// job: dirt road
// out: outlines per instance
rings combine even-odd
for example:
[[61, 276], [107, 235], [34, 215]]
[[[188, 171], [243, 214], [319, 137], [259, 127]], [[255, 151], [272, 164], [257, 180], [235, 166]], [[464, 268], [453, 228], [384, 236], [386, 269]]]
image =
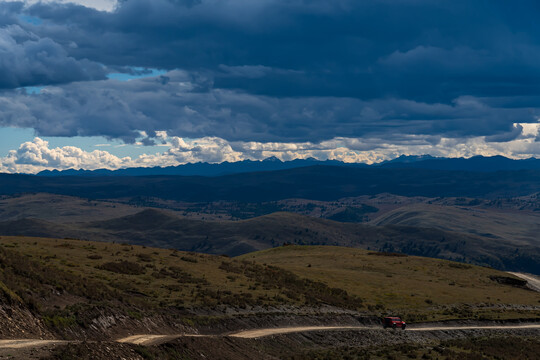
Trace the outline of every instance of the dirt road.
[[129, 343], [139, 345], [154, 345], [163, 342], [171, 341], [183, 335], [136, 335], [128, 337], [117, 340], [117, 342], [124, 343]]
[[167, 335], [154, 335], [150, 334], [144, 335], [135, 335], [119, 339], [115, 342], [126, 343], [149, 346], [147, 345], [155, 345], [171, 341], [177, 338], [182, 337], [212, 337], [217, 335], [207, 335], [193, 334], [189, 334], [183, 333], [185, 334]]
[[[227, 336], [239, 338], [254, 339], [268, 336], [311, 331], [338, 331], [349, 330], [354, 331], [369, 330], [390, 331], [392, 330], [385, 330], [378, 326], [305, 326], [301, 327], [290, 327], [259, 329], [247, 330], [234, 333], [219, 335], [179, 334], [169, 335], [147, 334], [134, 335], [127, 337], [115, 340], [116, 342], [143, 345], [155, 345], [171, 341], [177, 338], [184, 337], [208, 337]], [[479, 326], [425, 326], [417, 325], [409, 326], [406, 331], [450, 331], [461, 330], [490, 329], [494, 330], [515, 329], [540, 329], [540, 324], [525, 324], [527, 325]], [[10, 340], [0, 340], [0, 349], [7, 349], [36, 348], [47, 345], [60, 345], [69, 343], [69, 341], [59, 340], [19, 339], [12, 339]]]
[[258, 329], [242, 331], [237, 333], [230, 334], [228, 335], [232, 337], [247, 338], [256, 338], [268, 336], [299, 332], [314, 331], [342, 330], [371, 330], [376, 329], [375, 327], [355, 326], [342, 326], [344, 327], [336, 326], [307, 326], [303, 327], [294, 327], [280, 328]]
[[539, 292], [540, 292], [540, 278], [536, 276], [528, 274], [521, 273], [515, 272], [508, 272], [508, 273], [527, 281], [529, 286], [533, 289]]
[[408, 328], [407, 332], [408, 331], [427, 331], [448, 330], [463, 330], [490, 329], [494, 330], [515, 329], [540, 329], [540, 325], [534, 324], [530, 324], [528, 325], [515, 325], [493, 326], [462, 326], [440, 327], [428, 327]]
[[[268, 329], [262, 329], [242, 331], [237, 333], [229, 334], [230, 337], [249, 338], [258, 338], [267, 336], [298, 332], [315, 331], [342, 330], [377, 330], [386, 331], [380, 327], [353, 326], [339, 327], [310, 326], [308, 327], [274, 328]], [[439, 331], [443, 330], [447, 331], [458, 330], [491, 329], [495, 330], [502, 329], [540, 329], [540, 324], [529, 325], [490, 326], [445, 326], [423, 327], [408, 327], [406, 331]]]
[[10, 348], [15, 349], [33, 347], [37, 347], [54, 344], [63, 344], [68, 343], [68, 341], [60, 340], [52, 340], [30, 339], [13, 339], [9, 340], [0, 340], [0, 348]]

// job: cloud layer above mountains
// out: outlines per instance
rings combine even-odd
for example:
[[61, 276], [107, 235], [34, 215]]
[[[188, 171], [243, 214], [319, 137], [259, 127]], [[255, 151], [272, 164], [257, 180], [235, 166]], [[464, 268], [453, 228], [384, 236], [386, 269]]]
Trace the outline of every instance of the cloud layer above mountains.
[[[0, 127], [34, 128], [38, 136], [102, 136], [134, 144], [144, 132], [143, 144], [151, 145], [160, 141], [158, 133], [165, 131], [171, 137], [198, 139], [218, 138], [228, 143], [320, 144], [342, 138], [355, 140], [367, 152], [382, 147], [380, 141], [412, 154], [418, 138], [435, 148], [450, 140], [458, 147], [480, 140], [501, 149], [501, 154], [517, 157], [524, 153], [539, 157], [535, 137], [529, 134], [527, 151], [518, 152], [512, 145], [524, 138], [523, 127], [537, 126], [540, 111], [540, 24], [536, 19], [540, 6], [538, 2], [526, 0], [515, 3], [499, 0], [486, 2], [407, 0], [403, 1], [355, 0], [143, 0], [101, 1], [92, 7], [92, 1], [72, 1], [0, 1]], [[108, 79], [106, 74], [143, 72], [147, 69], [162, 69], [163, 75], [125, 81]], [[215, 161], [211, 146], [201, 160]]]
[[371, 164], [395, 158], [402, 154], [422, 155], [427, 154], [438, 157], [469, 157], [478, 155], [487, 156], [501, 155], [521, 159], [529, 158], [540, 152], [540, 142], [536, 142], [535, 137], [539, 134], [540, 126], [535, 126], [525, 131], [520, 127], [522, 134], [518, 139], [503, 143], [487, 141], [485, 137], [472, 137], [464, 141], [450, 138], [439, 138], [435, 143], [431, 137], [419, 136], [410, 136], [400, 142], [389, 142], [385, 139], [375, 138], [364, 140], [349, 138], [336, 138], [316, 143], [308, 142], [294, 143], [250, 142], [236, 141], [232, 142], [216, 137], [206, 137], [193, 140], [167, 136], [164, 132], [159, 132], [157, 136], [165, 150], [151, 155], [144, 154], [136, 157], [119, 157], [103, 150], [86, 151], [74, 146], [68, 146], [51, 148], [48, 142], [37, 137], [32, 141], [23, 143], [17, 150], [13, 150], [5, 157], [0, 159], [0, 172], [15, 173], [36, 173], [43, 170], [87, 169], [92, 170], [104, 168], [112, 170], [133, 167], [175, 166], [187, 163], [206, 162], [210, 163], [233, 162], [247, 160], [262, 160], [273, 156], [283, 161], [313, 158], [320, 160], [336, 160], [344, 162], [359, 162]]

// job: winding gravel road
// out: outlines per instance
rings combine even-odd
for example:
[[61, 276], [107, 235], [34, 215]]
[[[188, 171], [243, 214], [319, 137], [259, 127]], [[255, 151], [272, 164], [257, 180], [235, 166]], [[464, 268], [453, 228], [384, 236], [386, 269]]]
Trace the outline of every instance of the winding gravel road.
[[[290, 327], [259, 329], [254, 329], [219, 335], [183, 334], [166, 335], [152, 334], [143, 334], [135, 335], [115, 340], [116, 342], [140, 345], [155, 345], [168, 342], [181, 337], [222, 337], [227, 336], [239, 338], [252, 339], [260, 338], [268, 336], [313, 331], [342, 331], [346, 330], [357, 331], [365, 330], [392, 331], [396, 330], [385, 330], [378, 326], [303, 326], [301, 327]], [[470, 330], [480, 329], [495, 330], [500, 330], [511, 329], [515, 330], [524, 329], [540, 329], [540, 324], [525, 324], [523, 325], [511, 325], [469, 326], [408, 326], [406, 331], [447, 331]], [[76, 343], [76, 341], [30, 339], [11, 339], [9, 340], [0, 340], [0, 349], [7, 349], [36, 348], [48, 345], [60, 345], [70, 343]]]
[[127, 343], [139, 345], [154, 345], [163, 343], [168, 342], [181, 337], [214, 337], [220, 335], [208, 335], [192, 334], [182, 333], [184, 334], [166, 335], [152, 335], [148, 334], [144, 335], [135, 335], [119, 339], [115, 342], [123, 343]]
[[[225, 336], [250, 339], [260, 338], [268, 336], [311, 331], [335, 331], [352, 330], [357, 331], [366, 330], [395, 331], [393, 330], [385, 330], [378, 326], [304, 326], [300, 327], [288, 327], [246, 330], [234, 333], [219, 335], [183, 334], [173, 335], [136, 335], [116, 340], [117, 342], [128, 343], [143, 345], [153, 345], [169, 341], [176, 338], [183, 337], [208, 337]], [[446, 331], [469, 330], [482, 329], [486, 330], [525, 329], [540, 329], [540, 324], [527, 324], [523, 325], [501, 325], [479, 326], [425, 326], [411, 327], [410, 324], [406, 331]]]
[[0, 348], [13, 349], [27, 348], [34, 347], [39, 347], [48, 345], [65, 344], [71, 341], [59, 340], [53, 340], [31, 339], [11, 339], [9, 340], [0, 340]]
[[[374, 330], [387, 331], [380, 327], [352, 326], [348, 326], [340, 327], [336, 326], [332, 327], [318, 326], [310, 326], [308, 327], [273, 328], [267, 329], [261, 329], [241, 331], [241, 332], [230, 334], [227, 336], [243, 338], [258, 338], [267, 336], [298, 332], [315, 331], [342, 330]], [[443, 326], [421, 327], [412, 327], [409, 325], [405, 331], [442, 331], [463, 330], [486, 329], [498, 330], [501, 329], [540, 329], [540, 324], [530, 324], [526, 325], [483, 326]], [[391, 332], [396, 330], [387, 330]]]

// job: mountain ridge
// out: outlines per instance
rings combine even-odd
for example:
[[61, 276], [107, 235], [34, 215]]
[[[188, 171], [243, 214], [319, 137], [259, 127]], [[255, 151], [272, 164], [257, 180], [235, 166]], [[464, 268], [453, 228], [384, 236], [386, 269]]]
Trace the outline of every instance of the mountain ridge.
[[450, 197], [457, 196], [491, 198], [522, 196], [540, 192], [540, 170], [499, 171], [495, 175], [491, 172], [450, 171], [431, 169], [399, 168], [359, 168], [338, 166], [316, 165], [314, 166], [272, 171], [232, 174], [216, 177], [192, 176], [137, 176], [125, 177], [108, 176], [98, 177], [68, 176], [50, 177], [10, 174], [0, 174], [0, 193], [4, 195], [41, 192], [75, 196], [93, 199], [111, 199], [141, 197], [155, 197], [166, 199], [184, 201], [206, 201], [229, 200], [254, 202], [269, 201], [291, 198], [300, 198], [316, 200], [330, 200], [347, 197], [385, 193], [407, 196]]
[[113, 170], [104, 169], [88, 170], [81, 169], [55, 170], [47, 170], [41, 171], [36, 175], [49, 177], [62, 176], [142, 176], [165, 175], [198, 176], [218, 176], [250, 172], [283, 170], [318, 165], [326, 165], [359, 168], [416, 168], [446, 170], [477, 171], [483, 172], [517, 170], [535, 170], [540, 169], [540, 159], [533, 158], [516, 160], [497, 155], [492, 157], [476, 156], [469, 158], [453, 158], [435, 157], [428, 155], [402, 155], [399, 157], [391, 160], [369, 165], [364, 163], [348, 163], [335, 160], [317, 160], [313, 158], [282, 161], [274, 156], [259, 161], [247, 160], [236, 162], [210, 163], [199, 162], [167, 167], [138, 167]]

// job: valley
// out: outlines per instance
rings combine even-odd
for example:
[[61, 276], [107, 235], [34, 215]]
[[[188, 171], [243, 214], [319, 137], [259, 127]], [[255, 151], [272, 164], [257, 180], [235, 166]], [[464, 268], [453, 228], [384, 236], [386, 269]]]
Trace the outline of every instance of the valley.
[[[523, 197], [493, 200], [466, 198], [440, 198], [408, 197], [386, 194], [325, 201], [286, 199], [270, 203], [244, 203], [223, 201], [208, 203], [174, 203], [155, 200], [136, 204], [131, 200], [92, 200], [69, 196], [39, 193], [3, 197], [0, 201], [0, 233], [6, 235], [73, 238], [87, 240], [117, 242], [232, 256], [288, 244], [307, 245], [335, 245], [440, 258], [487, 266], [503, 270], [540, 274], [540, 249], [538, 245], [540, 229], [540, 212], [536, 211], [539, 202], [538, 195]], [[244, 208], [243, 215], [238, 219], [238, 208]], [[264, 213], [273, 210], [280, 212]]]

